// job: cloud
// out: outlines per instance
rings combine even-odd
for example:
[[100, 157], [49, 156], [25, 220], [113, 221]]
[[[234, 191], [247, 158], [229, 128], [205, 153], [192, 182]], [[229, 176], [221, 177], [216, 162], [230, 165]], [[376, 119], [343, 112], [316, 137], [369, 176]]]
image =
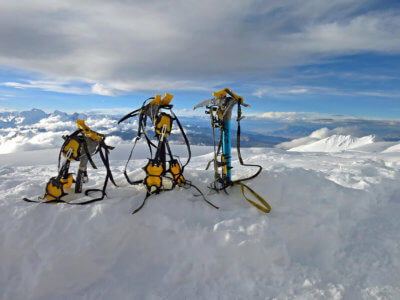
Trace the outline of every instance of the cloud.
[[79, 82], [75, 82], [59, 79], [54, 81], [30, 80], [26, 80], [22, 82], [6, 82], [0, 83], [1, 85], [18, 89], [39, 89], [46, 91], [61, 93], [84, 95], [89, 94], [94, 94], [104, 96], [115, 96], [130, 92], [146, 92], [150, 91], [159, 93], [166, 90], [201, 91], [208, 91], [213, 88], [211, 84], [208, 86], [185, 80], [178, 81], [156, 80], [142, 80], [127, 82], [110, 81], [106, 84], [98, 83], [94, 83], [90, 80]]
[[158, 80], [151, 79], [147, 80], [138, 80], [126, 82], [116, 81], [111, 81], [106, 84], [96, 83], [92, 85], [92, 92], [96, 94], [108, 96], [113, 96], [129, 92], [140, 92], [145, 91], [162, 92], [166, 90], [179, 90], [202, 91], [208, 91], [211, 89], [211, 85], [206, 85], [186, 80], [179, 80], [175, 81], [171, 80]]
[[113, 115], [117, 115], [121, 116], [125, 115], [134, 110], [134, 107], [113, 107], [111, 108], [96, 108], [85, 111], [85, 113], [88, 113], [92, 115], [98, 114]]
[[[1, 94], [0, 92], [0, 101], [2, 101], [11, 100], [9, 99], [14, 97], [14, 95], [8, 94]], [[1, 113], [1, 109], [0, 111]]]
[[64, 134], [68, 134], [68, 131], [56, 132], [48, 131], [50, 132], [40, 132], [28, 130], [24, 130], [12, 129], [4, 130], [0, 135], [0, 154], [16, 152], [17, 151], [26, 151], [42, 149], [49, 148], [60, 147], [63, 141], [60, 137]]
[[340, 119], [347, 119], [352, 118], [347, 116], [337, 116], [339, 115], [334, 116], [326, 114], [310, 112], [297, 112], [287, 111], [285, 112], [265, 112], [253, 114], [248, 115], [249, 119], [259, 120], [262, 119], [280, 120], [283, 121], [288, 122], [305, 121], [312, 122], [315, 120], [319, 122], [324, 119], [329, 120], [336, 121]]
[[[53, 84], [46, 82], [10, 83], [15, 88], [40, 88], [51, 91], [113, 95], [129, 91], [166, 89], [200, 89], [239, 78], [243, 81], [247, 75], [268, 75], [280, 70], [337, 55], [370, 51], [385, 53], [400, 53], [400, 14], [398, 8], [380, 8], [377, 1], [338, 0], [334, 1], [295, 0], [291, 1], [256, 1], [224, 0], [186, 1], [180, 0], [126, 1], [122, 0], [112, 1], [100, 0], [96, 2], [77, 0], [65, 1], [39, 0], [34, 3], [27, 1], [3, 1], [0, 6], [0, 65], [8, 67], [36, 72], [45, 78], [59, 78], [63, 82], [82, 82], [88, 84], [86, 88], [69, 89], [63, 84]], [[307, 88], [289, 88], [288, 93], [308, 93]]]
[[62, 131], [69, 130], [73, 129], [76, 125], [76, 123], [71, 120], [70, 121], [64, 120], [62, 120], [61, 116], [54, 116], [50, 116], [42, 119], [38, 122], [32, 125], [31, 126], [36, 129], [40, 130], [41, 129], [45, 129], [49, 131]]
[[123, 143], [123, 139], [122, 141], [121, 137], [115, 136], [107, 136], [106, 138], [106, 142], [107, 144], [112, 146], [114, 147]]
[[275, 86], [266, 86], [258, 88], [251, 95], [261, 98], [268, 96], [271, 97], [278, 97], [284, 95], [296, 95], [300, 94], [321, 95], [349, 96], [364, 96], [369, 97], [392, 98], [400, 98], [400, 91], [386, 91], [378, 90], [362, 91], [355, 89], [344, 89], [328, 87], [320, 86], [308, 86], [296, 87], [294, 88], [290, 86], [279, 86], [278, 84]]
[[308, 89], [303, 88], [301, 89], [293, 89], [288, 91], [288, 93], [294, 94], [298, 94], [307, 93], [308, 91]]
[[362, 92], [357, 92], [358, 95], [368, 96], [372, 97], [389, 98], [400, 98], [400, 91], [398, 92], [377, 91], [376, 91], [366, 91]]
[[105, 96], [112, 96], [116, 95], [115, 90], [106, 87], [102, 84], [98, 83], [94, 84], [93, 84], [91, 89], [92, 93]]
[[47, 114], [41, 110], [33, 109], [34, 110], [21, 112], [9, 111], [0, 112], [0, 154], [9, 153], [19, 151], [26, 151], [50, 148], [56, 148], [61, 146], [63, 142], [62, 136], [70, 134], [76, 130], [76, 119], [85, 119], [87, 125], [94, 130], [102, 133], [108, 135], [107, 140], [116, 145], [122, 143], [122, 138], [117, 136], [116, 133], [127, 133], [132, 135], [137, 128], [137, 121], [125, 122], [119, 126], [117, 122], [118, 117], [95, 114], [85, 115], [76, 113], [72, 114], [67, 114], [62, 112], [56, 111], [50, 114]]
[[[0, 109], [0, 154], [21, 151], [60, 147], [63, 142], [62, 135], [70, 134], [76, 130], [75, 119], [85, 119], [87, 125], [94, 130], [107, 135], [107, 140], [110, 145], [117, 145], [121, 143], [130, 143], [135, 136], [138, 126], [138, 118], [132, 118], [120, 124], [116, 124], [121, 115], [102, 114], [98, 112], [85, 114], [79, 113], [68, 114], [60, 111], [49, 113], [36, 109], [21, 112], [13, 111], [5, 111]], [[243, 134], [249, 138], [248, 146], [261, 145], [271, 146], [288, 138], [295, 139], [290, 142], [281, 144], [280, 147], [285, 149], [315, 141], [334, 134], [358, 136], [375, 135], [383, 140], [392, 141], [400, 139], [400, 122], [393, 120], [373, 120], [340, 116], [327, 116], [323, 119], [317, 119], [322, 116], [311, 113], [281, 112], [269, 112], [263, 114], [251, 115], [243, 125]], [[189, 137], [191, 144], [209, 144], [212, 140], [208, 118], [203, 113], [199, 115], [181, 117], [180, 121]], [[175, 137], [171, 135], [171, 141], [183, 141], [180, 134]], [[153, 136], [150, 123], [148, 124], [149, 136]], [[175, 126], [173, 132], [179, 131]]]
[[284, 118], [293, 117], [300, 114], [301, 113], [295, 112], [266, 112], [259, 115], [258, 116], [258, 117], [274, 119], [279, 119]]
[[[193, 110], [193, 108], [185, 108], [181, 109], [175, 109], [174, 112], [177, 116], [190, 117], [192, 117], [201, 118], [205, 116], [204, 110], [199, 109]], [[207, 120], [209, 120], [209, 117], [207, 117]]]
[[258, 89], [258, 90], [252, 93], [252, 95], [258, 97], [258, 98], [262, 98], [266, 93], [267, 95], [267, 90], [265, 89]]
[[262, 98], [267, 95], [277, 97], [281, 95], [299, 94], [312, 93], [314, 89], [311, 87], [300, 87], [280, 86], [266, 86], [259, 88], [251, 94], [254, 96], [259, 97], [257, 98]]
[[9, 87], [13, 87], [19, 89], [29, 89], [31, 88], [36, 89], [40, 89], [46, 91], [62, 93], [77, 94], [81, 95], [90, 93], [88, 89], [80, 88], [72, 85], [68, 82], [50, 81], [44, 81], [28, 80], [22, 83], [20, 82], [3, 82], [2, 85]]
[[[296, 33], [292, 33], [284, 38], [292, 42], [297, 46], [300, 51], [319, 53], [326, 55], [350, 53], [365, 51], [372, 51], [390, 53], [398, 53], [400, 46], [400, 28], [400, 16], [398, 12], [388, 12], [370, 13], [356, 16], [352, 18], [339, 19], [331, 22], [306, 26], [303, 31]], [[397, 36], [391, 35], [396, 32]]]

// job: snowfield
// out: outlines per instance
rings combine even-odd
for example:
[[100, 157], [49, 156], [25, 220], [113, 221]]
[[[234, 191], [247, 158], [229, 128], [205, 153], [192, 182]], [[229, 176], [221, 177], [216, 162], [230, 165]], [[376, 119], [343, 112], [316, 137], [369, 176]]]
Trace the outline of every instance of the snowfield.
[[[400, 146], [395, 143], [377, 142], [370, 136], [359, 141], [352, 137], [338, 136], [308, 141], [306, 152], [267, 148], [248, 148], [242, 150], [245, 162], [262, 164], [264, 169], [260, 176], [248, 183], [272, 205], [272, 212], [264, 215], [243, 199], [239, 188], [230, 189], [228, 194], [211, 194], [206, 198], [221, 208], [216, 210], [197, 197], [194, 190], [178, 189], [150, 197], [142, 210], [132, 217], [131, 212], [141, 204], [145, 194], [144, 186], [128, 186], [122, 173], [131, 145], [120, 145], [111, 154], [112, 170], [119, 187], [108, 186], [108, 197], [104, 201], [82, 207], [63, 204], [32, 204], [21, 201], [23, 197], [33, 198], [43, 194], [47, 180], [56, 174], [57, 149], [0, 154], [0, 260], [0, 299], [400, 299]], [[212, 156], [212, 147], [193, 146], [193, 159], [185, 171], [186, 177], [205, 192], [213, 176], [213, 170], [203, 170]], [[134, 160], [130, 165], [130, 175], [137, 179], [143, 176], [142, 167], [147, 156], [145, 145], [139, 145]], [[90, 182], [85, 187], [101, 187], [105, 173], [103, 169], [95, 170], [89, 169]], [[233, 174], [243, 176], [251, 174], [254, 170], [240, 167], [235, 159]], [[175, 152], [181, 155], [185, 153], [183, 146], [174, 146]], [[77, 195], [70, 195], [69, 200], [74, 201]]]
[[371, 144], [375, 142], [375, 137], [372, 135], [359, 138], [353, 137], [349, 135], [343, 136], [345, 135], [334, 135], [309, 144], [303, 145], [289, 149], [289, 151], [308, 152], [337, 152], [356, 148]]

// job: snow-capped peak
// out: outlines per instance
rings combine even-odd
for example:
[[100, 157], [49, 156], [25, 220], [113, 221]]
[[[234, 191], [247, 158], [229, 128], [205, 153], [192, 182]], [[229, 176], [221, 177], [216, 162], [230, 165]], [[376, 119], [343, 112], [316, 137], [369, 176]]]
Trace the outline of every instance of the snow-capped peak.
[[358, 138], [359, 137], [354, 137], [350, 135], [342, 135], [334, 134], [334, 135], [327, 137], [313, 143], [292, 148], [288, 151], [307, 152], [337, 152], [352, 149], [376, 142], [375, 141], [375, 136], [371, 135]]

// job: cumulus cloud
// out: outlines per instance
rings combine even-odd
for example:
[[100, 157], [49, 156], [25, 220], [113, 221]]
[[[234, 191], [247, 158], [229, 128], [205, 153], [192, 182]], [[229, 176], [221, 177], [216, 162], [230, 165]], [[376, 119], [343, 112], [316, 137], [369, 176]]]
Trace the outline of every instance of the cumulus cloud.
[[[372, 51], [391, 53], [400, 53], [400, 14], [398, 9], [376, 9], [377, 0], [365, 1], [350, 0], [328, 1], [300, 0], [288, 1], [243, 1], [239, 0], [201, 1], [172, 0], [167, 2], [162, 0], [146, 1], [105, 1], [73, 0], [69, 1], [39, 0], [34, 2], [24, 0], [20, 1], [3, 1], [0, 5], [0, 65], [37, 72], [49, 78], [62, 78], [68, 82], [78, 81], [87, 83], [87, 88], [77, 88], [75, 92], [94, 93], [107, 96], [126, 91], [169, 89], [201, 89], [245, 74], [270, 74], [275, 71], [334, 55]], [[66, 88], [64, 84], [50, 84], [46, 82], [15, 82], [8, 85], [17, 88], [28, 88], [32, 87], [69, 92], [74, 91]], [[306, 88], [290, 88], [287, 93], [307, 93]]]
[[122, 142], [123, 144], [123, 141], [121, 137], [117, 136], [107, 136], [106, 138], [106, 142], [107, 144], [112, 146], [114, 147], [121, 144]]
[[93, 84], [91, 89], [94, 94], [96, 94], [106, 96], [112, 96], [116, 95], [116, 91], [111, 88], [106, 87], [102, 84], [98, 83], [94, 84]]
[[[107, 142], [114, 146], [124, 143], [131, 143], [137, 132], [138, 124], [137, 118], [132, 118], [121, 124], [117, 124], [122, 114], [114, 115], [97, 113], [77, 113], [69, 114], [59, 111], [49, 113], [36, 109], [20, 112], [14, 111], [0, 111], [0, 154], [49, 148], [59, 148], [63, 142], [62, 136], [70, 134], [76, 130], [76, 119], [85, 119], [87, 125], [94, 130], [107, 135]], [[306, 144], [334, 135], [350, 135], [356, 137], [374, 134], [380, 139], [391, 141], [400, 139], [400, 122], [392, 120], [370, 120], [340, 116], [333, 116], [322, 119], [314, 118], [317, 116], [307, 113], [283, 112], [272, 112], [262, 115], [250, 115], [243, 128], [242, 135], [248, 146], [272, 146], [292, 138], [292, 142], [280, 143], [279, 148], [287, 149]], [[192, 115], [179, 118], [192, 145], [201, 144], [205, 145], [211, 143], [212, 137], [209, 126], [209, 118]], [[182, 143], [183, 139], [179, 130], [175, 125], [169, 141]], [[149, 123], [147, 126], [149, 137], [155, 136]]]
[[22, 151], [26, 151], [50, 148], [57, 148], [61, 146], [64, 141], [61, 136], [70, 134], [77, 129], [76, 123], [76, 119], [84, 119], [89, 127], [94, 130], [109, 135], [106, 140], [114, 145], [120, 145], [124, 140], [120, 137], [115, 135], [116, 132], [121, 133], [127, 132], [129, 136], [134, 134], [137, 127], [137, 121], [125, 122], [120, 125], [117, 124], [118, 116], [108, 116], [95, 114], [89, 115], [80, 114], [76, 113], [72, 114], [68, 114], [58, 111], [48, 114], [38, 109], [34, 109], [30, 111], [18, 112], [2, 112], [0, 115], [0, 154]]
[[[9, 134], [0, 134], [0, 154], [9, 153], [19, 151], [27, 151], [50, 148], [59, 147], [61, 146], [63, 141], [60, 137], [64, 134], [68, 134], [68, 131], [54, 132], [40, 132], [33, 130], [14, 130], [10, 129], [12, 130], [7, 130]], [[5, 132], [4, 128], [2, 131]]]
[[32, 125], [32, 128], [39, 129], [45, 129], [49, 131], [57, 131], [70, 130], [70, 129], [75, 127], [76, 125], [72, 120], [70, 121], [62, 120], [62, 118], [63, 117], [55, 115], [57, 116], [50, 116], [47, 118], [42, 119], [38, 122]]

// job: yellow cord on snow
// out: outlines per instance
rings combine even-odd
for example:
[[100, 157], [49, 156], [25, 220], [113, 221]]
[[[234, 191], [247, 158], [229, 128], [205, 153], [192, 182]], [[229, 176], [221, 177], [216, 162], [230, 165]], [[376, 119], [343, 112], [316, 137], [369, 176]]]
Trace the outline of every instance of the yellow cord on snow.
[[[271, 207], [268, 203], [267, 201], [266, 201], [258, 194], [252, 189], [240, 181], [236, 183], [241, 186], [241, 190], [244, 197], [247, 201], [258, 209], [265, 213], [269, 213], [271, 211]], [[252, 200], [249, 199], [245, 194], [245, 187], [248, 191], [252, 192], [250, 193], [262, 204], [257, 203]]]

